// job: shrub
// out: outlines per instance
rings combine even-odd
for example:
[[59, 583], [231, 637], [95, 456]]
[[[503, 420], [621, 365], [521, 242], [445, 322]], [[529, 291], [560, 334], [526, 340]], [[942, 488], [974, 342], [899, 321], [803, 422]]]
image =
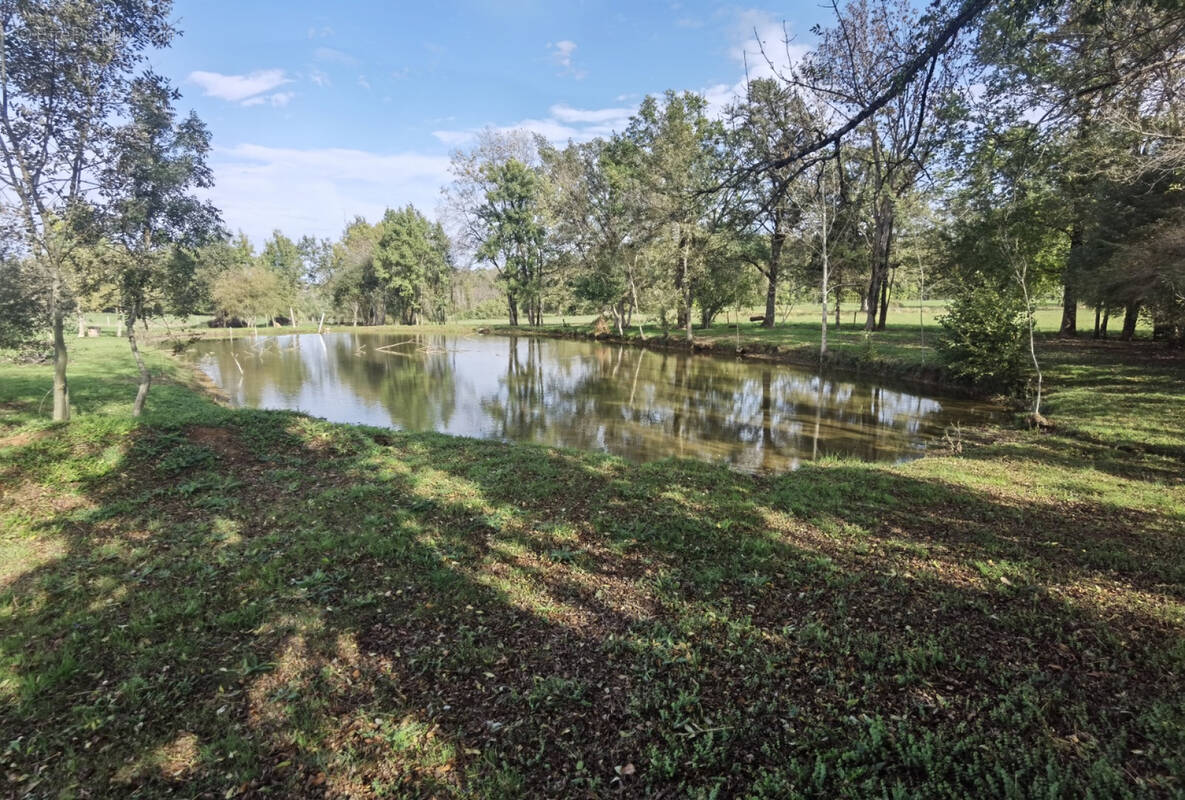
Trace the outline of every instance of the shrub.
[[943, 328], [938, 343], [939, 356], [954, 377], [978, 387], [1009, 394], [1020, 394], [1027, 381], [1028, 362], [1025, 347], [1026, 328], [1024, 303], [1020, 298], [988, 285], [978, 285], [965, 290], [954, 299], [947, 312], [939, 321]]

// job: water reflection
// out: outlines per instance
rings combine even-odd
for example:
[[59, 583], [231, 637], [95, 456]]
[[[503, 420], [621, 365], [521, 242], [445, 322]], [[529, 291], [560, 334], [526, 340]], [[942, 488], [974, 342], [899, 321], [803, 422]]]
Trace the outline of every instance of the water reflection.
[[193, 355], [200, 365], [237, 405], [295, 409], [336, 421], [532, 442], [610, 452], [639, 462], [677, 455], [727, 463], [746, 471], [777, 471], [792, 468], [803, 460], [841, 454], [868, 460], [894, 460], [919, 455], [951, 425], [985, 420], [994, 412], [971, 402], [910, 393], [874, 383], [820, 375], [790, 367], [563, 340], [505, 337], [398, 336], [366, 333], [292, 335], [200, 343]]

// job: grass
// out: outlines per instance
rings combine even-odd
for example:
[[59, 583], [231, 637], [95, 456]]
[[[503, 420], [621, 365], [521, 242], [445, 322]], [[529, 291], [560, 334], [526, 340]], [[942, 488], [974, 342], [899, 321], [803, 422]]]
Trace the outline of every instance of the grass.
[[829, 461], [777, 476], [751, 477], [687, 460], [634, 465], [603, 455], [325, 423], [293, 413], [225, 409], [200, 392], [191, 374], [157, 350], [149, 354], [159, 374], [142, 421], [130, 419], [135, 372], [122, 342], [104, 338], [77, 341], [70, 370], [75, 421], [55, 427], [38, 407], [50, 381], [46, 366], [0, 365], [0, 744], [7, 795], [39, 797], [581, 797], [613, 795], [699, 797], [1185, 797], [1185, 376], [1181, 357], [1147, 344], [1044, 341], [1055, 432], [966, 431], [946, 455], [895, 466]]

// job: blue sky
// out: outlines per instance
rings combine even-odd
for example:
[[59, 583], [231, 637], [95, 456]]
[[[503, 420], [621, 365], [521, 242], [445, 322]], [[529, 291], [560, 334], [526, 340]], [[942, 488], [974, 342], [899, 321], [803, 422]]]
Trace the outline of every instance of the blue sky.
[[780, 55], [783, 23], [790, 29], [795, 49], [809, 45], [811, 25], [828, 20], [829, 11], [811, 2], [787, 8], [759, 8], [704, 2], [549, 2], [529, 0], [394, 3], [375, 0], [177, 0], [173, 17], [184, 34], [172, 48], [153, 57], [154, 68], [171, 77], [183, 92], [182, 109], [195, 108], [214, 133], [215, 198], [229, 227], [246, 231], [258, 245], [276, 227], [294, 238], [304, 234], [335, 237], [356, 213], [375, 220], [385, 207], [414, 203], [432, 217], [447, 176], [448, 155], [484, 126], [528, 128], [556, 141], [581, 140], [622, 127], [642, 96], [670, 88], [702, 91], [719, 107], [744, 79], [744, 51], [749, 51], [750, 74], [765, 70], [755, 44], [754, 29]]

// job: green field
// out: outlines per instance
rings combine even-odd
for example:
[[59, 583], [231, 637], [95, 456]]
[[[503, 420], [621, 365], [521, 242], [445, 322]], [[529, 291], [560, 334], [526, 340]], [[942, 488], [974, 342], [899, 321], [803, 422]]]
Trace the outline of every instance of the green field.
[[[159, 375], [141, 421], [129, 418], [136, 377], [125, 343], [108, 337], [71, 341], [72, 423], [50, 425], [44, 405], [49, 367], [0, 363], [0, 724], [7, 795], [42, 797], [597, 797], [1182, 797], [1185, 787], [1185, 361], [1160, 345], [1042, 339], [1052, 433], [1007, 427], [958, 431], [940, 454], [897, 466], [827, 460], [784, 475], [753, 477], [694, 462], [671, 460], [639, 466], [596, 454], [323, 423], [294, 413], [225, 409], [203, 394], [193, 375], [158, 348], [148, 355]], [[871, 345], [895, 356], [912, 348], [907, 318]], [[767, 334], [810, 342], [806, 318]]]

